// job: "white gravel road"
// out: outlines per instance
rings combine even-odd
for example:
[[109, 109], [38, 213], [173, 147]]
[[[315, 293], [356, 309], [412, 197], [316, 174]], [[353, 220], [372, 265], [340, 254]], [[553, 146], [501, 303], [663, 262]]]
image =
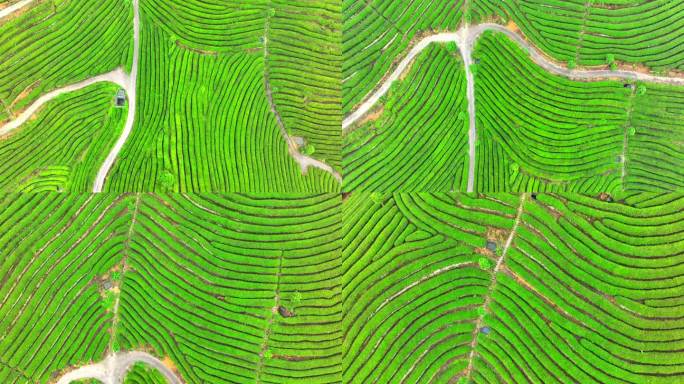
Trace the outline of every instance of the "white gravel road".
[[111, 354], [100, 362], [93, 364], [77, 368], [66, 373], [57, 380], [57, 384], [68, 384], [73, 381], [93, 378], [99, 380], [104, 384], [119, 384], [123, 382], [127, 372], [134, 364], [139, 362], [144, 363], [158, 370], [166, 379], [169, 384], [182, 384], [182, 381], [166, 366], [157, 358], [145, 352], [131, 351]]

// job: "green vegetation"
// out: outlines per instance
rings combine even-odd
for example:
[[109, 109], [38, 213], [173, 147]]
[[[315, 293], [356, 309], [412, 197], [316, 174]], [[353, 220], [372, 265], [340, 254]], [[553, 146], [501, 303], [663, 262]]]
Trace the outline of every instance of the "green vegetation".
[[132, 11], [129, 3], [117, 0], [83, 0], [79, 1], [37, 1], [36, 5], [22, 11], [21, 17], [11, 17], [0, 22], [0, 125], [28, 106], [41, 95], [59, 87], [74, 83], [96, 75], [108, 72], [128, 62], [132, 40]]
[[1, 195], [0, 200], [0, 248], [3, 256], [0, 260], [0, 354], [0, 383], [46, 383], [52, 374], [71, 366], [101, 359], [106, 350], [109, 337], [106, 331], [112, 320], [112, 314], [101, 304], [103, 292], [96, 282], [120, 260], [127, 221], [130, 217], [123, 205], [112, 204], [119, 200], [105, 195], [74, 195], [54, 194], [39, 194]]
[[164, 376], [157, 370], [143, 363], [136, 363], [129, 371], [126, 376], [124, 380], [124, 384], [168, 384]]
[[[610, 196], [550, 195], [385, 194], [379, 197], [355, 192], [343, 203], [336, 195], [120, 195], [16, 194], [0, 196], [0, 248], [5, 256], [0, 261], [0, 330], [0, 382], [47, 382], [66, 367], [97, 361], [113, 350], [146, 350], [174, 365], [185, 382], [407, 382], [447, 382], [466, 377], [476, 382], [526, 382], [526, 376], [545, 382], [612, 382], [621, 377], [630, 382], [667, 383], [684, 380], [684, 359], [681, 355], [684, 311], [681, 304], [684, 196], [673, 194], [622, 194]], [[118, 311], [103, 304], [114, 275], [121, 291]], [[127, 379], [153, 383], [156, 373], [137, 367]]]
[[[309, 192], [339, 190], [338, 182], [329, 174], [313, 168], [304, 176], [300, 167], [290, 155], [267, 96], [266, 80], [270, 82], [274, 102], [288, 131], [305, 137], [315, 148], [314, 156], [336, 165], [339, 161], [339, 149], [336, 160], [332, 148], [339, 147], [339, 130], [340, 112], [319, 110], [334, 104], [327, 84], [333, 81], [334, 69], [326, 67], [320, 76], [309, 76], [311, 83], [307, 86], [298, 85], [304, 96], [290, 90], [290, 82], [303, 76], [297, 71], [286, 71], [285, 65], [310, 72], [315, 69], [303, 67], [296, 59], [303, 54], [310, 58], [313, 42], [297, 49], [278, 42], [281, 36], [297, 32], [300, 25], [277, 26], [263, 6], [239, 8], [237, 4], [229, 6], [226, 11], [211, 15], [215, 22], [235, 21], [238, 31], [242, 26], [231, 11], [235, 7], [244, 13], [244, 28], [259, 28], [258, 33], [217, 35], [211, 36], [212, 28], [188, 30], [175, 23], [169, 24], [162, 11], [166, 9], [166, 3], [157, 7], [142, 6], [141, 51], [140, 73], [138, 83], [138, 110], [133, 132], [109, 176], [105, 189], [112, 191], [240, 191], [263, 192], [286, 191]], [[192, 12], [182, 13], [183, 7], [168, 11], [178, 23], [196, 20]], [[290, 97], [306, 99], [315, 112], [296, 106]], [[331, 44], [330, 34], [320, 36], [310, 31], [306, 31]], [[294, 5], [283, 5], [283, 15], [293, 12]], [[319, 128], [312, 134], [307, 122]], [[329, 125], [336, 125], [337, 129], [333, 136]], [[316, 115], [316, 119], [307, 119], [307, 113]], [[317, 119], [325, 119], [327, 126]]]
[[73, 191], [82, 192], [91, 190], [97, 173], [102, 163], [117, 139], [124, 124], [126, 108], [114, 108], [114, 98], [118, 89], [115, 85], [98, 84], [76, 92], [65, 94], [54, 100], [45, 107], [30, 121], [0, 140], [0, 191], [7, 192]]
[[[53, 383], [68, 369], [100, 361], [115, 352], [144, 351], [156, 356], [185, 383], [403, 383], [629, 383], [667, 384], [684, 380], [684, 87], [627, 81], [577, 81], [550, 74], [504, 34], [485, 32], [473, 50], [477, 114], [476, 164], [469, 163], [468, 86], [457, 43], [432, 44], [422, 51], [372, 110], [341, 135], [341, 118], [363, 99], [416, 42], [428, 34], [457, 30], [464, 21], [509, 21], [546, 54], [571, 68], [589, 65], [609, 69], [684, 70], [684, 1], [484, 0], [428, 1], [348, 0], [141, 0], [140, 61], [134, 127], [105, 182], [105, 194], [85, 194], [122, 129], [128, 109], [113, 106], [118, 85], [96, 84], [47, 102], [26, 124], [0, 139], [0, 384]], [[41, 0], [0, 24], [0, 124], [12, 119], [45, 92], [132, 63], [131, 0]], [[303, 171], [287, 146], [295, 142], [300, 153], [344, 171], [344, 185], [317, 167]], [[166, 384], [160, 371], [139, 362], [124, 377], [127, 384]], [[465, 194], [469, 165], [475, 165], [475, 194]]]
[[[121, 299], [119, 339], [123, 349], [137, 349], [150, 344], [159, 354], [170, 356], [187, 382], [253, 381], [257, 378], [263, 382], [334, 382], [339, 374], [340, 343], [341, 335], [338, 285], [339, 257], [340, 198], [332, 195], [282, 197], [266, 195], [251, 197], [238, 195], [190, 197], [172, 196], [159, 197], [142, 196], [130, 244], [129, 269], [124, 278]], [[289, 304], [298, 296], [299, 304]], [[283, 311], [273, 310], [282, 305]]]
[[433, 44], [419, 55], [404, 80], [393, 85], [383, 104], [376, 106], [376, 111], [368, 114], [376, 116], [375, 120], [370, 119], [346, 135], [344, 150], [344, 191], [350, 191], [360, 189], [385, 192], [404, 191], [443, 191], [464, 189], [467, 182], [468, 127], [465, 74], [460, 56], [454, 57], [446, 46]]
[[[684, 70], [684, 18], [680, 17], [684, 9], [684, 0], [660, 0], [644, 1], [622, 0], [597, 1], [575, 0], [471, 0], [471, 7], [477, 22], [495, 18], [514, 21], [532, 43], [557, 60], [565, 62], [572, 59], [579, 65], [590, 66], [610, 64], [615, 62], [640, 63], [655, 71], [674, 69]], [[612, 56], [614, 60], [606, 60], [607, 56]]]
[[574, 191], [584, 193], [615, 192], [620, 190], [649, 191], [672, 191], [683, 186], [684, 152], [682, 126], [684, 115], [684, 89], [674, 86], [635, 84], [612, 81], [580, 82], [549, 74], [530, 60], [518, 46], [502, 34], [488, 32], [482, 36], [473, 54], [480, 60], [476, 88], [478, 142], [477, 157], [476, 191]]
[[[684, 241], [680, 234], [684, 229], [684, 196], [651, 194], [616, 196], [620, 200], [612, 203], [577, 195], [520, 196], [500, 194], [478, 197], [450, 194], [395, 194], [381, 205], [372, 202], [366, 195], [354, 193], [344, 205], [343, 302], [345, 338], [343, 382], [417, 383], [438, 382], [510, 383], [515, 382], [591, 383], [600, 382], [669, 383], [684, 380], [684, 358], [680, 352], [684, 330], [684, 308], [681, 301], [681, 266]], [[512, 246], [495, 255], [484, 248], [486, 239], [497, 243], [502, 249], [510, 237]], [[496, 268], [481, 268], [486, 264]]]
[[[339, 381], [341, 356], [340, 261], [341, 197], [334, 195], [147, 195], [122, 195], [15, 194], [0, 196], [0, 247], [4, 256], [0, 260], [0, 358], [0, 383], [44, 382], [64, 368], [102, 359], [109, 350], [146, 350], [173, 361], [185, 382], [290, 382], [327, 383]], [[107, 283], [115, 278], [113, 272], [121, 272], [119, 312], [113, 310]], [[119, 318], [115, 334], [111, 335], [115, 318]]]
[[633, 101], [632, 89], [614, 81], [580, 82], [549, 74], [530, 60], [517, 45], [502, 34], [487, 32], [478, 42], [474, 54], [480, 61], [478, 78], [475, 83], [476, 92], [478, 137], [476, 187], [477, 191], [580, 191], [584, 193], [613, 192], [621, 189], [621, 163], [615, 160], [622, 154], [625, 125], [629, 125], [629, 108], [640, 103]]
[[[311, 169], [305, 174], [289, 153], [283, 131], [302, 137], [310, 144], [305, 153], [339, 170], [341, 166], [341, 96], [340, 5], [332, 0], [251, 2], [151, 0], [141, 2], [141, 43], [136, 118], [133, 130], [107, 178], [104, 189], [112, 191], [166, 191], [335, 192], [341, 187], [333, 176], [318, 169]], [[41, 95], [52, 89], [110, 71], [119, 66], [131, 67], [132, 10], [130, 1], [87, 1], [36, 2], [1, 25], [0, 47], [7, 47], [0, 56], [0, 123], [9, 120]], [[70, 185], [71, 164], [42, 164], [35, 174], [46, 180], [47, 186], [27, 186], [33, 190], [83, 190]], [[108, 137], [93, 135], [88, 142], [105, 156], [111, 144]], [[65, 121], [50, 126], [52, 131], [65, 130]], [[82, 113], [72, 119], [88, 119]], [[27, 132], [35, 142], [34, 132]]]
[[342, 95], [342, 111], [347, 114], [376, 86], [391, 67], [396, 58], [402, 56], [412, 44], [426, 32], [433, 31], [456, 30], [462, 19], [464, 0], [441, 0], [426, 2], [417, 1], [357, 0], [342, 0], [342, 12], [344, 23], [342, 29], [342, 70], [343, 76]]
[[684, 128], [684, 87], [671, 86], [654, 84], [648, 84], [648, 91], [645, 85], [638, 86], [631, 115], [629, 135], [627, 139], [627, 148], [625, 172], [625, 189], [636, 191], [678, 191], [684, 189]]
[[266, 69], [268, 77], [273, 87], [273, 98], [285, 126], [291, 128], [295, 136], [303, 136], [315, 149], [315, 153], [308, 154], [327, 163], [336, 168], [341, 169], [341, 141], [340, 128], [342, 120], [342, 111], [341, 107], [342, 93], [341, 85], [342, 71], [341, 36], [342, 20], [341, 5], [339, 0], [273, 0], [270, 4], [274, 13], [268, 20], [266, 35], [269, 39]]

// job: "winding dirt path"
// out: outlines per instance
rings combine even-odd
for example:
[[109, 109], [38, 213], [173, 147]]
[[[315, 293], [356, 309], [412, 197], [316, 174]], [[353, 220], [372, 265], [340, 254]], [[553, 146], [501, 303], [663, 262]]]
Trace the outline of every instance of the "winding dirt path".
[[440, 33], [428, 36], [418, 42], [374, 91], [370, 93], [360, 105], [343, 120], [342, 129], [344, 133], [370, 111], [380, 98], [388, 92], [393, 82], [399, 79], [402, 74], [408, 67], [415, 57], [432, 43], [456, 42], [464, 61], [467, 83], [467, 93], [469, 120], [469, 167], [467, 192], [473, 192], [474, 188], [475, 160], [476, 156], [475, 147], [477, 138], [475, 104], [474, 80], [470, 68], [472, 61], [472, 50], [477, 39], [486, 31], [495, 31], [503, 33], [525, 50], [536, 64], [552, 74], [563, 76], [572, 80], [595, 81], [611, 79], [623, 79], [675, 85], [684, 85], [684, 77], [675, 77], [657, 76], [636, 71], [618, 70], [605, 70], [569, 69], [548, 59], [521, 35], [508, 29], [503, 25], [491, 23], [484, 23], [473, 25], [465, 25], [455, 32]]
[[139, 0], [133, 0], [134, 18], [133, 28], [134, 38], [134, 46], [131, 73], [127, 77], [127, 81], [124, 88], [128, 96], [128, 112], [126, 122], [122, 133], [99, 170], [94, 183], [93, 192], [97, 193], [102, 191], [105, 180], [107, 176], [132, 130], [135, 120], [137, 99], [136, 94], [140, 46], [140, 25]]
[[142, 362], [158, 370], [166, 379], [169, 384], [182, 384], [181, 379], [172, 371], [158, 359], [149, 353], [137, 351], [115, 353], [108, 356], [100, 362], [77, 368], [65, 374], [58, 379], [57, 384], [68, 384], [76, 380], [91, 379], [96, 379], [100, 381], [104, 384], [118, 384], [122, 383], [128, 370], [136, 363]]
[[14, 4], [1, 9], [0, 10], [0, 19], [2, 19], [6, 17], [11, 15], [13, 13], [18, 11], [35, 1], [33, 0], [23, 0]]
[[92, 78], [54, 90], [43, 95], [39, 98], [19, 115], [15, 119], [0, 127], [0, 136], [5, 136], [25, 123], [44, 105], [54, 99], [66, 93], [74, 92], [82, 89], [94, 84], [104, 82], [110, 82], [118, 85], [124, 88], [128, 83], [127, 76], [120, 67], [111, 72], [96, 76]]

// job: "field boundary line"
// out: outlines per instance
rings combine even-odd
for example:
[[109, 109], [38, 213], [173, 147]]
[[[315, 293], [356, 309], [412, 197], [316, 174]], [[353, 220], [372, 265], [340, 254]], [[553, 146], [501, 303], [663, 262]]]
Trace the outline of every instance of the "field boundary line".
[[493, 292], [496, 288], [497, 282], [497, 275], [503, 266], [505, 258], [516, 234], [519, 227], [527, 196], [526, 194], [521, 194], [520, 201], [517, 211], [515, 220], [500, 256], [497, 261], [492, 273], [491, 282], [483, 302], [481, 311], [476, 321], [472, 334], [472, 339], [470, 345], [471, 349], [469, 354], [467, 367], [458, 375], [464, 376], [470, 379], [473, 368], [475, 354], [478, 344], [478, 334], [484, 323], [484, 317], [488, 310]]

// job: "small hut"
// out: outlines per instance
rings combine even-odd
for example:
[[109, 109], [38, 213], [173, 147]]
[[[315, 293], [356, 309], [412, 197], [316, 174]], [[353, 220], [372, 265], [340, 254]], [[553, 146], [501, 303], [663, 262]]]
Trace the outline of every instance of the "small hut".
[[116, 97], [116, 106], [118, 107], [122, 107], [125, 105], [126, 101], [126, 95], [124, 89], [121, 89], [117, 92]]

